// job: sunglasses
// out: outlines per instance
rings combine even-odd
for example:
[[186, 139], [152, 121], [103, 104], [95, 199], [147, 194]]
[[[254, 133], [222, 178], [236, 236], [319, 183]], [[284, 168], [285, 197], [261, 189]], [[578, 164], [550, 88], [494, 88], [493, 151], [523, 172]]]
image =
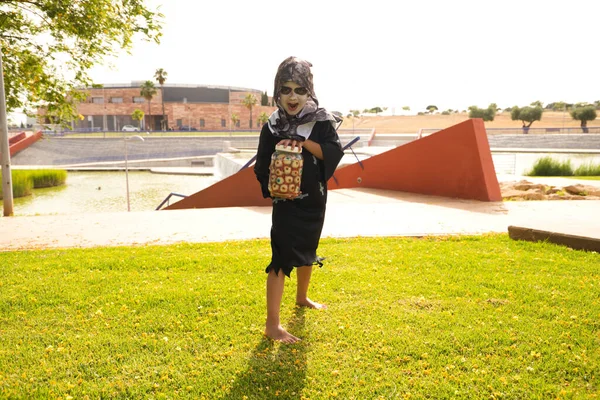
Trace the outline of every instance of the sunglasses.
[[308, 89], [304, 87], [298, 87], [294, 89], [290, 87], [284, 86], [282, 86], [280, 90], [280, 94], [284, 95], [288, 95], [291, 94], [292, 90], [298, 95], [302, 96], [307, 94], [308, 93]]

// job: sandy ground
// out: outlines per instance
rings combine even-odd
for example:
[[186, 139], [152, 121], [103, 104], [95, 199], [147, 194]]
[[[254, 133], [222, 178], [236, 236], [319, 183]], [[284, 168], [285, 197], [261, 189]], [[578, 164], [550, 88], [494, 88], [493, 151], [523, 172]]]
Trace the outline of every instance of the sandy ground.
[[[354, 120], [354, 128], [375, 128], [378, 133], [416, 133], [422, 128], [446, 128], [455, 125], [468, 119], [467, 113], [457, 113], [459, 114], [443, 115], [439, 114], [429, 115], [397, 116], [365, 116]], [[535, 121], [530, 128], [555, 127], [580, 127], [580, 122], [572, 119], [568, 113], [556, 112], [544, 112], [541, 121]], [[496, 115], [494, 121], [489, 122], [485, 122], [486, 128], [520, 128], [523, 124], [519, 121], [512, 121], [510, 117], [510, 112], [503, 112]], [[345, 118], [342, 127], [346, 129], [352, 129], [353, 125], [352, 118]], [[588, 126], [596, 126], [600, 125], [600, 120], [588, 122]]]

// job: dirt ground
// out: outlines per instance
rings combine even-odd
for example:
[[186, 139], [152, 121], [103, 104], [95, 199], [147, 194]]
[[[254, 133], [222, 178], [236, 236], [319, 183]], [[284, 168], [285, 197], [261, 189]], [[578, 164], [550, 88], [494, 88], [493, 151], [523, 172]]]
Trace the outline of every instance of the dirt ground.
[[[352, 129], [354, 124], [354, 128], [375, 128], [377, 133], [416, 133], [423, 128], [446, 128], [452, 126], [468, 119], [467, 113], [456, 113], [458, 114], [444, 115], [439, 114], [427, 115], [399, 116], [366, 116], [358, 118], [353, 121], [352, 118], [345, 118], [341, 128], [345, 129]], [[580, 127], [580, 122], [572, 119], [569, 113], [544, 111], [541, 121], [537, 121], [532, 124], [531, 128], [540, 128], [553, 127], [557, 128], [566, 127]], [[486, 128], [520, 128], [522, 125], [521, 121], [512, 121], [510, 117], [510, 112], [503, 112], [496, 115], [494, 121], [489, 122], [485, 122]], [[595, 126], [600, 125], [599, 121], [590, 121], [587, 126]]]

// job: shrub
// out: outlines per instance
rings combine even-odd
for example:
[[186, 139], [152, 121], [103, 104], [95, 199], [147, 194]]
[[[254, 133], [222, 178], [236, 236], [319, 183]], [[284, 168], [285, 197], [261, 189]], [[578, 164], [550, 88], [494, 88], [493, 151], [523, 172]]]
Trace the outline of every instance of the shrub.
[[524, 175], [531, 176], [572, 176], [573, 172], [570, 160], [565, 161], [561, 162], [550, 157], [542, 157], [536, 161], [534, 165], [531, 170]]
[[591, 161], [590, 163], [581, 165], [575, 170], [574, 175], [577, 176], [600, 176], [600, 164], [593, 164]]

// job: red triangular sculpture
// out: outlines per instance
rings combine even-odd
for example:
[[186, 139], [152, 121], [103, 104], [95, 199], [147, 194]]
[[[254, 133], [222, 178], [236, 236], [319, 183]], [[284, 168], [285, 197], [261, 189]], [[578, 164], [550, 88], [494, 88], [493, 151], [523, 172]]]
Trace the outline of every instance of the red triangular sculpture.
[[377, 155], [362, 161], [363, 168], [357, 163], [338, 169], [335, 173], [337, 184], [333, 179], [328, 182], [329, 190], [344, 188], [375, 188], [457, 198], [472, 199], [484, 201], [502, 201], [501, 193], [494, 167], [484, 124], [481, 119], [470, 119], [451, 127]]
[[[374, 188], [409, 192], [456, 198], [473, 199], [483, 201], [502, 201], [501, 194], [495, 171], [484, 125], [482, 119], [469, 120], [362, 161], [363, 168], [357, 163], [336, 170], [335, 178], [328, 181], [329, 190], [345, 188]], [[205, 189], [164, 208], [169, 210], [176, 209], [260, 206], [271, 206], [271, 199], [263, 199], [259, 184], [254, 174], [253, 168], [247, 168]]]

